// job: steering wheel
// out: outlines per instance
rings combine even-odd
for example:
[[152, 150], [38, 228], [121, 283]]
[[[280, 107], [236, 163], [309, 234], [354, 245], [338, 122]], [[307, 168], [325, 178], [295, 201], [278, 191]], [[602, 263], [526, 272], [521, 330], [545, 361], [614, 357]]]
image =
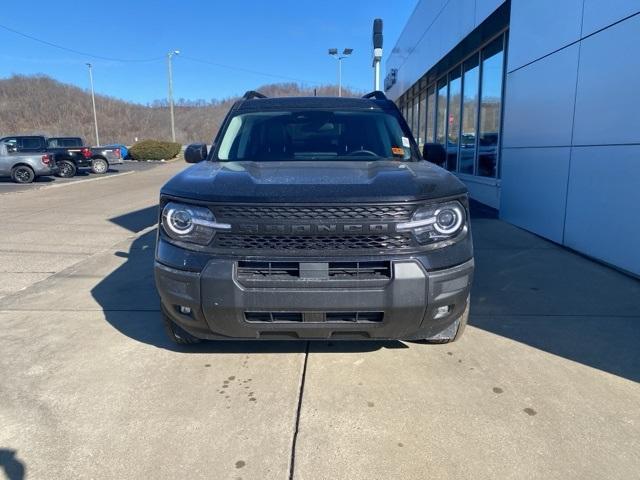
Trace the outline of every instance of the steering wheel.
[[375, 157], [379, 157], [379, 155], [373, 151], [362, 149], [363, 150], [358, 150], [350, 152], [345, 156], [352, 156], [365, 154], [371, 156]]

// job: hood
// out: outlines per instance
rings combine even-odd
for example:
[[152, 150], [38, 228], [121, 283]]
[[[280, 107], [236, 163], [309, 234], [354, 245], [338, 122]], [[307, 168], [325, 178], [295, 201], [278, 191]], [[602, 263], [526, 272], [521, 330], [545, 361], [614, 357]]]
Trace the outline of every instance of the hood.
[[220, 162], [203, 161], [186, 169], [171, 179], [162, 189], [162, 194], [209, 202], [237, 203], [292, 202], [300, 203], [345, 202], [406, 201], [433, 199], [465, 193], [467, 188], [451, 173], [426, 161], [414, 162], [386, 161], [344, 161]]

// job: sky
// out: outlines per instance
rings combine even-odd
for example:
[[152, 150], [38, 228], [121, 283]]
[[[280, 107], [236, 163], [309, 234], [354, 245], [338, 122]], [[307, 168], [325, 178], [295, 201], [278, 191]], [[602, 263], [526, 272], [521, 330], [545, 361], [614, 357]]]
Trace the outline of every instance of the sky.
[[6, 12], [25, 10], [24, 2], [4, 0], [0, 24], [23, 34], [79, 52], [71, 52], [38, 42], [0, 27], [0, 79], [16, 74], [45, 74], [58, 80], [85, 88], [90, 87], [86, 62], [92, 62], [95, 92], [144, 104], [167, 96], [167, 51], [180, 50], [173, 62], [174, 98], [209, 100], [227, 98], [268, 83], [295, 81], [306, 86], [337, 83], [337, 61], [328, 55], [327, 48], [354, 48], [352, 56], [343, 62], [343, 85], [366, 91], [372, 90], [371, 28], [374, 17], [383, 18], [385, 56], [390, 52], [415, 6], [417, 0], [326, 0], [322, 1], [292, 0], [199, 0], [113, 0], [109, 1], [29, 0], [29, 10], [43, 13], [39, 15], [11, 15]]

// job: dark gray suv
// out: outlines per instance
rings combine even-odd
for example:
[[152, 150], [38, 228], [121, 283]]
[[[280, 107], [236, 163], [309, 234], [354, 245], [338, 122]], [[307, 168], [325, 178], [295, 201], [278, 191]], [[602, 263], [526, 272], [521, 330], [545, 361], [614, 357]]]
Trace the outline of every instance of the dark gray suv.
[[474, 267], [466, 188], [454, 175], [422, 159], [409, 128], [394, 104], [377, 91], [362, 98], [268, 98], [251, 91], [230, 110], [209, 152], [204, 144], [189, 145], [184, 158], [195, 165], [174, 177], [161, 190], [155, 273], [166, 330], [176, 343], [193, 343], [203, 339], [400, 339], [445, 343], [460, 338], [469, 314], [469, 294]]

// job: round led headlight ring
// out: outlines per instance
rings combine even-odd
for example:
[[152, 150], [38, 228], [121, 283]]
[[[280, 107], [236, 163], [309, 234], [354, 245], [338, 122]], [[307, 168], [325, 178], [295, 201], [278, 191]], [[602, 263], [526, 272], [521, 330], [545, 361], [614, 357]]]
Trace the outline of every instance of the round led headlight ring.
[[181, 208], [170, 208], [166, 215], [166, 224], [171, 230], [173, 232], [179, 235], [185, 235], [190, 233], [194, 229], [194, 225], [192, 215], [188, 210]]
[[463, 222], [463, 216], [464, 214], [459, 207], [453, 206], [446, 206], [435, 211], [436, 222], [434, 224], [434, 228], [438, 233], [446, 235], [456, 232], [461, 226]]

